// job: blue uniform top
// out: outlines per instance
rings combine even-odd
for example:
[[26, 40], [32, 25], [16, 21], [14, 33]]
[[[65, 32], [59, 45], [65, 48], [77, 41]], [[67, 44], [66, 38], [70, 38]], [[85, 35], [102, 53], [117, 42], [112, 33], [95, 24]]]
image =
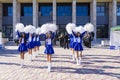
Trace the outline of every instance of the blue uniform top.
[[74, 39], [77, 41], [75, 42], [82, 43], [82, 39], [84, 35], [86, 32], [86, 31], [79, 35], [81, 36], [77, 37], [79, 36], [75, 36], [77, 35], [72, 31]]

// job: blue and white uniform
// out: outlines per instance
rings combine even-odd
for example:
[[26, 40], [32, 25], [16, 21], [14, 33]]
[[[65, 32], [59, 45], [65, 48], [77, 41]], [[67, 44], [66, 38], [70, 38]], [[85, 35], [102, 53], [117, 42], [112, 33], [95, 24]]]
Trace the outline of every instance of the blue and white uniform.
[[26, 52], [27, 50], [27, 46], [25, 42], [25, 38], [21, 38], [21, 40], [18, 50], [20, 52]]
[[46, 48], [44, 52], [46, 54], [54, 54], [54, 51], [52, 45], [52, 39], [51, 38], [47, 38], [46, 41]]
[[33, 41], [34, 47], [38, 46], [37, 45], [37, 38], [38, 37], [34, 36]]
[[39, 34], [36, 38], [36, 46], [41, 46], [40, 38]]
[[82, 43], [82, 39], [84, 35], [86, 32], [82, 33], [80, 36], [81, 37], [77, 37], [74, 33], [73, 31], [73, 35], [76, 41], [74, 45], [74, 50], [77, 51], [83, 51]]
[[69, 47], [72, 48], [73, 48], [73, 35], [71, 34], [69, 35], [70, 39]]
[[54, 33], [51, 32], [52, 35], [51, 38], [46, 38], [46, 48], [44, 52], [46, 54], [54, 54], [54, 50], [52, 44], [52, 40], [55, 36]]
[[33, 49], [34, 47], [33, 40], [33, 36], [29, 36], [28, 41], [28, 46], [27, 44], [28, 48], [29, 49]]

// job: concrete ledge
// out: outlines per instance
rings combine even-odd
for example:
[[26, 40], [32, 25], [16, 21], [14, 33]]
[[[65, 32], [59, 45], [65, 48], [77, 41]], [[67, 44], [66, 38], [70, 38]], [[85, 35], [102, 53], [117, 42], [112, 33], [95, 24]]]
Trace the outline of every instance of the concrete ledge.
[[101, 42], [101, 46], [109, 46], [110, 44], [109, 45], [109, 40], [102, 40]]

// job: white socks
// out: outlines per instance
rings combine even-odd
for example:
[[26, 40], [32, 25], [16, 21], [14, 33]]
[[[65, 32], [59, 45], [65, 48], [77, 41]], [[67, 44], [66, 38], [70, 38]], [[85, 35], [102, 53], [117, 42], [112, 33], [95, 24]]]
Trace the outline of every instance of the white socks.
[[48, 62], [48, 71], [51, 72], [51, 64], [52, 63]]
[[79, 58], [76, 58], [76, 64], [79, 65]]
[[80, 57], [78, 58], [76, 58], [76, 63], [77, 65], [81, 65], [82, 58]]
[[28, 60], [32, 61], [32, 54], [30, 54], [30, 59]]
[[37, 49], [36, 53], [37, 51], [37, 57], [39, 55], [39, 51]]
[[75, 55], [73, 53], [72, 56], [73, 61], [75, 61]]
[[21, 59], [21, 65], [20, 63], [21, 69], [24, 65], [24, 59]]
[[79, 57], [79, 62], [80, 66], [82, 63], [82, 59], [83, 58]]

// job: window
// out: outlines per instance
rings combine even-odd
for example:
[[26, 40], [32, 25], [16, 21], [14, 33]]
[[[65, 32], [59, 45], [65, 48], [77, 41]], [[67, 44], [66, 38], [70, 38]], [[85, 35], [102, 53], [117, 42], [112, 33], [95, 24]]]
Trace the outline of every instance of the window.
[[103, 6], [97, 6], [97, 16], [105, 16], [105, 7]]
[[7, 3], [3, 3], [3, 16], [13, 16], [13, 9], [12, 4]]
[[108, 3], [98, 3], [97, 8], [97, 16], [106, 16], [108, 13]]
[[14, 7], [10, 6], [8, 8], [8, 16], [13, 16], [13, 8]]
[[71, 5], [67, 5], [66, 3], [66, 5], [62, 4], [58, 4], [57, 9], [57, 16], [72, 16], [72, 6]]
[[117, 8], [117, 16], [120, 16], [120, 5], [118, 5]]
[[89, 10], [88, 6], [84, 5], [78, 5], [76, 9], [76, 15], [79, 16], [89, 16]]
[[40, 6], [40, 16], [52, 16], [52, 6]]
[[28, 6], [25, 6], [24, 9], [24, 16], [32, 16], [33, 12], [32, 11], [32, 7]]
[[21, 16], [33, 16], [33, 9], [32, 4], [28, 3], [29, 4], [24, 3], [22, 4], [21, 5]]

